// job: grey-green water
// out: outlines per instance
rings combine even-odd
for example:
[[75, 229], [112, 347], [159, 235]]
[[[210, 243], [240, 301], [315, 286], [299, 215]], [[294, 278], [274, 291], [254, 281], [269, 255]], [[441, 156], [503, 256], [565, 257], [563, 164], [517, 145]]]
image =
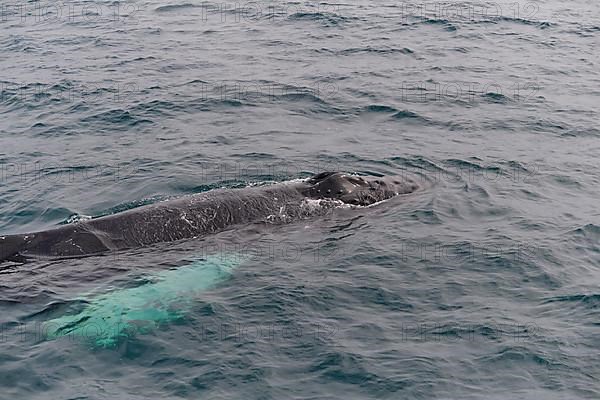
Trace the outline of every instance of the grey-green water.
[[[105, 215], [163, 199], [217, 188], [287, 180], [326, 170], [418, 176], [425, 190], [369, 209], [336, 211], [321, 218], [286, 225], [262, 224], [239, 227], [208, 238], [161, 245], [98, 257], [0, 266], [0, 399], [77, 399], [215, 398], [226, 399], [483, 399], [598, 399], [598, 335], [600, 214], [598, 210], [599, 4], [589, 1], [468, 2], [234, 3], [153, 0], [124, 2], [65, 2], [58, 16], [43, 2], [3, 2], [0, 9], [0, 234], [31, 232], [89, 216]], [[239, 253], [249, 257], [230, 276], [189, 299], [181, 316], [125, 338], [106, 349], [72, 336], [47, 340], [41, 323], [84, 311], [98, 293], [128, 293], [195, 259]]]

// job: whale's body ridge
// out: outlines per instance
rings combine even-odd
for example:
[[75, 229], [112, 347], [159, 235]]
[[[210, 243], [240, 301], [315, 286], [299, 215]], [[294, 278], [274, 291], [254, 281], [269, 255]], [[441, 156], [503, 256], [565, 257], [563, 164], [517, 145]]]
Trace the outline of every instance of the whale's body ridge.
[[219, 189], [143, 206], [107, 216], [84, 220], [45, 231], [16, 235], [0, 236], [0, 261], [24, 262], [28, 257], [77, 257], [105, 252], [146, 246], [155, 243], [173, 241], [216, 233], [234, 225], [263, 221], [289, 222], [325, 213], [331, 208], [341, 205], [367, 206], [400, 194], [409, 193], [417, 189], [416, 183], [410, 179], [394, 177], [362, 177], [335, 172], [325, 172], [304, 180], [297, 180], [265, 186], [253, 186], [241, 189]]

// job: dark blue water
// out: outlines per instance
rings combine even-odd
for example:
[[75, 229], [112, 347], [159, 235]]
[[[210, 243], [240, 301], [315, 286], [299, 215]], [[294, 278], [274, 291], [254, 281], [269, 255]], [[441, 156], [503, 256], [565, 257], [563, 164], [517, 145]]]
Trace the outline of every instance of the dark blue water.
[[[204, 398], [217, 399], [589, 399], [599, 399], [600, 297], [599, 126], [599, 4], [587, 0], [566, 1], [415, 3], [387, 2], [315, 3], [306, 2], [214, 3], [194, 0], [27, 2], [1, 3], [0, 68], [0, 232], [4, 234], [42, 230], [86, 216], [105, 215], [164, 199], [207, 190], [298, 178], [326, 170], [419, 176], [423, 191], [367, 209], [335, 212], [323, 218], [282, 225], [240, 227], [208, 238], [163, 245], [101, 257], [0, 266], [0, 399], [89, 399]], [[241, 250], [252, 254], [227, 281], [202, 294], [187, 318], [123, 340], [115, 349], [96, 349], [83, 340], [46, 340], [36, 325], [81, 294], [102, 288], [124, 288], [147, 275], [181, 265], [184, 259], [207, 253], [235, 253]]]

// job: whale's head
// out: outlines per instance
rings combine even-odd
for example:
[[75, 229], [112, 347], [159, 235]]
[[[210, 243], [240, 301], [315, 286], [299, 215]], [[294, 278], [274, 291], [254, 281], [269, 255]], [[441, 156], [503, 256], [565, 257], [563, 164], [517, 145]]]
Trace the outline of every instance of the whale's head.
[[410, 193], [416, 190], [418, 187], [415, 181], [406, 177], [390, 176], [385, 177], [363, 176], [352, 175], [339, 172], [325, 172], [316, 175], [306, 181], [307, 185], [303, 192], [307, 197], [319, 199], [337, 199], [348, 204], [366, 206], [388, 199], [400, 194]]

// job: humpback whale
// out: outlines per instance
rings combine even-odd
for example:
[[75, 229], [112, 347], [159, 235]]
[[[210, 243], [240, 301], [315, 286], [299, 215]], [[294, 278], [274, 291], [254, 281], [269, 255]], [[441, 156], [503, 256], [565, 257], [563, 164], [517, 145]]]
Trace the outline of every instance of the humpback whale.
[[24, 234], [0, 236], [0, 261], [26, 262], [30, 258], [43, 257], [62, 258], [79, 257], [98, 254], [105, 252], [141, 247], [156, 243], [173, 241], [216, 233], [238, 224], [258, 222], [288, 222], [322, 214], [335, 207], [342, 206], [368, 206], [401, 194], [412, 193], [418, 186], [415, 181], [407, 177], [393, 177], [360, 176], [336, 172], [324, 172], [307, 179], [238, 189], [218, 189], [139, 207], [115, 214], [64, 225], [50, 230]]

